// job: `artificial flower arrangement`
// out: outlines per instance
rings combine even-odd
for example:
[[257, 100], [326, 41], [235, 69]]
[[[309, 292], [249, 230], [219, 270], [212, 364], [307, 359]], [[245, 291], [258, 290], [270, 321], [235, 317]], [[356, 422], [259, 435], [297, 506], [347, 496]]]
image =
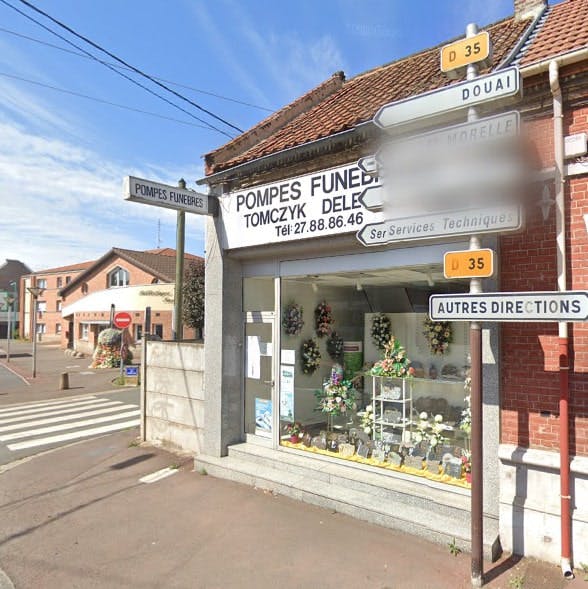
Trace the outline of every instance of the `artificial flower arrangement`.
[[427, 315], [423, 323], [423, 334], [427, 340], [432, 355], [443, 355], [448, 351], [449, 345], [452, 341], [453, 337], [451, 323], [447, 321], [434, 321]]
[[305, 374], [313, 374], [320, 366], [321, 355], [318, 343], [315, 339], [312, 338], [307, 340], [303, 341], [301, 348], [301, 359], [302, 369]]
[[332, 325], [334, 322], [332, 315], [332, 310], [326, 301], [322, 301], [315, 309], [315, 326], [317, 337], [323, 337], [332, 333]]
[[329, 337], [326, 342], [327, 350], [330, 357], [334, 360], [339, 361], [343, 359], [343, 354], [344, 340], [336, 331], [332, 331]]
[[358, 417], [360, 417], [360, 425], [364, 432], [368, 435], [373, 434], [375, 417], [373, 407], [371, 404], [366, 406], [364, 410], [357, 413]]
[[461, 418], [459, 424], [459, 428], [465, 433], [469, 436], [471, 433], [471, 394], [469, 394], [464, 398], [465, 406], [461, 413]]
[[376, 315], [372, 318], [372, 322], [371, 335], [373, 343], [377, 346], [378, 349], [382, 350], [389, 341], [391, 337], [391, 321], [385, 314], [381, 313]]
[[414, 370], [410, 365], [411, 361], [407, 358], [405, 348], [396, 340], [394, 336], [390, 336], [389, 340], [384, 346], [384, 355], [383, 359], [375, 363], [368, 373], [371, 376], [390, 377], [407, 378], [414, 375]]
[[301, 423], [297, 422], [292, 422], [294, 423], [287, 424], [284, 428], [286, 432], [290, 437], [290, 441], [293, 443], [298, 443], [303, 434], [303, 427]]
[[284, 309], [282, 320], [282, 325], [286, 335], [295, 336], [300, 334], [304, 325], [303, 314], [303, 308], [299, 305], [293, 302]]
[[348, 410], [352, 410], [356, 408], [355, 402], [356, 392], [350, 381], [344, 379], [340, 373], [333, 372], [328, 382], [320, 389], [315, 391], [315, 395], [318, 403], [316, 410], [333, 416], [337, 416], [346, 414]]
[[415, 432], [412, 435], [413, 441], [417, 444], [425, 443], [427, 447], [426, 454], [427, 459], [431, 453], [435, 451], [436, 448], [444, 442], [446, 438], [444, 437], [443, 432], [445, 428], [443, 422], [443, 417], [440, 413], [435, 415], [432, 422], [429, 421], [428, 413], [423, 411], [419, 415], [419, 420], [417, 424]]
[[462, 471], [464, 475], [467, 482], [471, 483], [471, 452], [466, 450], [462, 450], [462, 455], [461, 459], [462, 465]]

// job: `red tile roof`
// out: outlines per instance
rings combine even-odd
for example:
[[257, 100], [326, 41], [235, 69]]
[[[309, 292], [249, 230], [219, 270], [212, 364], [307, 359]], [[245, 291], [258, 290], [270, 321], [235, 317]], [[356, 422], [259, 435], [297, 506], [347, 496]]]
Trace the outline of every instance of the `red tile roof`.
[[584, 48], [588, 45], [588, 0], [567, 0], [559, 4], [550, 7], [546, 20], [537, 35], [521, 60], [521, 65], [525, 66], [543, 60], [548, 57], [554, 57], [577, 49]]
[[[231, 158], [223, 160], [219, 155], [240, 138], [233, 140], [224, 146], [206, 155], [207, 173], [214, 173], [292, 147], [317, 140], [354, 127], [371, 119], [379, 108], [384, 104], [446, 85], [451, 82], [439, 71], [439, 47], [435, 47], [386, 65], [376, 68], [345, 81], [339, 89], [311, 108], [307, 110], [266, 138]], [[530, 24], [530, 20], [517, 21], [512, 17], [484, 28], [490, 33], [494, 48], [494, 64], [499, 64], [516, 45], [521, 36]]]
[[84, 270], [93, 264], [94, 260], [88, 261], [70, 265], [41, 270], [33, 273], [35, 275], [40, 275], [52, 273], [80, 271]]

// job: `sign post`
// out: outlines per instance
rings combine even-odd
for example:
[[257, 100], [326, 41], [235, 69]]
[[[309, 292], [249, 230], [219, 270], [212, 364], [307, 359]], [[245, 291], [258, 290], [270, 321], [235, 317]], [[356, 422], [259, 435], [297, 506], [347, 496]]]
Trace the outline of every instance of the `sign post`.
[[131, 325], [132, 321], [131, 315], [127, 312], [117, 312], [114, 316], [114, 325], [119, 329], [121, 329], [120, 359], [120, 373], [121, 381], [124, 377], [124, 342], [126, 329]]

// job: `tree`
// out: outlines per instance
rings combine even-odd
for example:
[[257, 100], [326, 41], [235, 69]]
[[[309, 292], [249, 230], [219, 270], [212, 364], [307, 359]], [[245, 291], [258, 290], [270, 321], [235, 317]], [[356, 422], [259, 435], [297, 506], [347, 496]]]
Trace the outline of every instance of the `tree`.
[[204, 294], [205, 285], [205, 268], [204, 261], [198, 260], [191, 262], [185, 275], [183, 291], [183, 322], [187, 326], [198, 330], [201, 338], [204, 325], [205, 293]]

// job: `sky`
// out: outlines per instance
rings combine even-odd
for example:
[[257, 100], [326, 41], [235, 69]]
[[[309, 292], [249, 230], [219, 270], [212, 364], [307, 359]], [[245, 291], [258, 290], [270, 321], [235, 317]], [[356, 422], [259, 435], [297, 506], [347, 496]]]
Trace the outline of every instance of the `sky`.
[[[203, 190], [194, 183], [204, 175], [202, 156], [225, 143], [237, 131], [133, 73], [119, 70], [188, 112], [179, 110], [122, 77], [92, 58], [71, 54], [82, 52], [14, 10], [11, 5], [103, 61], [114, 61], [17, 0], [0, 0], [0, 259], [19, 259], [35, 270], [95, 259], [113, 247], [133, 249], [175, 248], [175, 211], [124, 201], [122, 194], [122, 177], [132, 175], [175, 185], [182, 176], [189, 188]], [[513, 0], [300, 0], [285, 2], [259, 0], [29, 0], [38, 8], [142, 71], [161, 79], [172, 89], [244, 131], [341, 69], [349, 77], [464, 34], [468, 21], [482, 26], [513, 14]], [[186, 214], [186, 252], [204, 254], [204, 217]]]

